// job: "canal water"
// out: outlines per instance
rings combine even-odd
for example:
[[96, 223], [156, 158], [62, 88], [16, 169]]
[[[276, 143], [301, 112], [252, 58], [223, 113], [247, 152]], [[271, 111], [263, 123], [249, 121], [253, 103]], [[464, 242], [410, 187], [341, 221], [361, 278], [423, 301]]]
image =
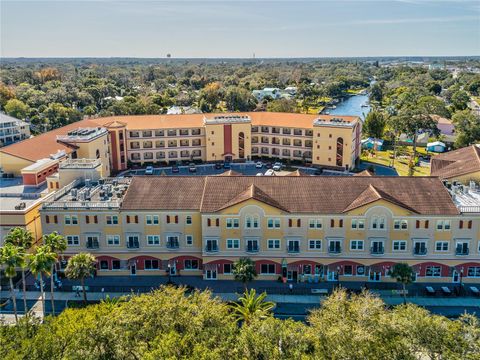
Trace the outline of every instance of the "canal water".
[[330, 115], [347, 115], [358, 116], [365, 120], [366, 115], [370, 112], [370, 106], [362, 107], [362, 105], [368, 105], [368, 95], [354, 95], [356, 96], [351, 96], [345, 99], [344, 101], [337, 104], [335, 109], [325, 109], [324, 113], [329, 112]]

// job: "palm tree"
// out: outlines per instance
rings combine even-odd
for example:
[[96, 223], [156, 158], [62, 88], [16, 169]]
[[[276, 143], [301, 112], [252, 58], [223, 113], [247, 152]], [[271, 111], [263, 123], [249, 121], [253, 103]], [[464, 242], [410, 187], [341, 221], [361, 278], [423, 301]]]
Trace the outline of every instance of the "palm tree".
[[41, 298], [43, 310], [43, 316], [45, 316], [45, 296], [43, 282], [43, 275], [49, 276], [53, 265], [57, 259], [57, 255], [51, 251], [50, 247], [46, 245], [41, 246], [36, 248], [34, 253], [29, 256], [29, 266], [30, 270], [34, 275], [35, 277], [39, 277], [40, 282]]
[[52, 314], [55, 315], [54, 298], [54, 269], [56, 262], [57, 264], [59, 254], [66, 250], [67, 244], [65, 238], [56, 232], [52, 233], [44, 236], [43, 238], [44, 244], [50, 248], [50, 251], [56, 255], [56, 261], [52, 264], [50, 272], [50, 278], [51, 282], [50, 286], [51, 298], [52, 310]]
[[275, 304], [269, 301], [264, 301], [267, 295], [265, 291], [257, 297], [255, 289], [251, 289], [250, 291], [246, 290], [243, 295], [243, 296], [238, 299], [239, 300], [230, 306], [233, 311], [233, 314], [237, 321], [242, 322], [248, 325], [254, 318], [263, 319], [270, 315], [270, 311], [274, 308]]
[[258, 276], [255, 267], [255, 263], [249, 258], [240, 258], [235, 264], [234, 262], [233, 271], [234, 277], [236, 281], [242, 282], [247, 291], [247, 283], [254, 280]]
[[31, 232], [25, 229], [17, 227], [10, 230], [10, 231], [5, 238], [5, 244], [10, 243], [18, 247], [22, 248], [22, 252], [24, 257], [23, 266], [21, 267], [22, 283], [23, 296], [24, 308], [25, 314], [27, 311], [26, 288], [25, 274], [26, 256], [26, 251], [33, 245], [34, 238]]
[[404, 305], [405, 303], [406, 305], [406, 285], [410, 284], [413, 280], [414, 272], [411, 266], [406, 263], [396, 263], [390, 271], [389, 274], [392, 278], [396, 279], [397, 282], [402, 284], [403, 290]]
[[24, 257], [21, 248], [18, 247], [10, 243], [6, 244], [0, 248], [0, 263], [5, 266], [5, 275], [9, 278], [11, 297], [12, 298], [15, 317], [16, 322], [18, 322], [17, 308], [16, 303], [16, 298], [14, 289], [13, 278], [17, 275], [16, 268], [24, 266]]
[[65, 271], [66, 276], [70, 279], [80, 280], [82, 288], [83, 294], [83, 300], [85, 304], [87, 301], [87, 297], [85, 288], [84, 283], [85, 278], [92, 275], [95, 270], [96, 266], [96, 260], [94, 256], [88, 253], [79, 253], [69, 258], [66, 270]]

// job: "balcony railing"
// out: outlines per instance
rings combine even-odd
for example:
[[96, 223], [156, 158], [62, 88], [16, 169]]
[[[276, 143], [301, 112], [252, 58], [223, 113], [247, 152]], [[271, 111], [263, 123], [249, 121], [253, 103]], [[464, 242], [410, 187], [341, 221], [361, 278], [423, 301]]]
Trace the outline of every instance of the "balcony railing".
[[332, 254], [337, 254], [341, 253], [341, 247], [339, 246], [337, 247], [329, 247], [328, 252]]
[[462, 256], [470, 255], [469, 254], [469, 248], [456, 248], [455, 255]]
[[299, 253], [300, 251], [300, 250], [299, 246], [295, 246], [291, 245], [293, 246], [287, 246], [287, 252], [290, 253]]
[[427, 254], [427, 249], [414, 249], [413, 254], [414, 255], [422, 256]]
[[371, 247], [370, 250], [371, 254], [374, 255], [380, 255], [384, 254], [384, 248], [383, 246], [381, 247]]
[[172, 242], [170, 241], [166, 243], [166, 245], [167, 249], [171, 249], [173, 250], [175, 249], [179, 249], [179, 244], [178, 240], [177, 242]]
[[213, 245], [209, 245], [205, 246], [205, 252], [218, 252], [219, 250], [218, 245], [216, 244], [211, 244]]
[[246, 252], [253, 253], [259, 252], [259, 248], [258, 244], [256, 244], [254, 245], [246, 246]]
[[139, 249], [140, 245], [139, 247], [139, 241], [129, 241], [131, 242], [127, 242], [127, 248], [130, 249]]
[[93, 241], [95, 242], [87, 242], [86, 247], [88, 249], [99, 249], [99, 242], [97, 241]]

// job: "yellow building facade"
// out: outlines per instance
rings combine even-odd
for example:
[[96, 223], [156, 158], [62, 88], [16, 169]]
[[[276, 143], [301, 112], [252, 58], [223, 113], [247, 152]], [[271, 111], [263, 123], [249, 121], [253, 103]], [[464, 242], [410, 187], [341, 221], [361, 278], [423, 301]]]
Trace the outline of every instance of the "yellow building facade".
[[[406, 262], [414, 268], [417, 282], [478, 282], [480, 278], [480, 210], [462, 208], [455, 203], [441, 182], [435, 178], [329, 177], [249, 177], [245, 176], [171, 177], [162, 176], [107, 180], [98, 185], [90, 184], [88, 205], [82, 203], [84, 188], [44, 204], [41, 213], [44, 232], [57, 231], [66, 236], [68, 243], [67, 256], [87, 250], [97, 257], [99, 275], [153, 274], [160, 275], [197, 275], [209, 280], [233, 279], [232, 266], [239, 258], [248, 257], [255, 261], [259, 279], [314, 282], [331, 281], [392, 281], [387, 274], [395, 263]], [[336, 190], [340, 187], [345, 190], [341, 193]]]

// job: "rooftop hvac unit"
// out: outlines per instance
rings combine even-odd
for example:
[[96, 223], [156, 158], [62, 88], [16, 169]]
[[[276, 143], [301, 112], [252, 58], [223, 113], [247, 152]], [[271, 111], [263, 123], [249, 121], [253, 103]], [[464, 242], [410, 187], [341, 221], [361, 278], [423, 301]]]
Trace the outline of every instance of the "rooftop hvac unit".
[[87, 187], [87, 188], [91, 186], [91, 179], [85, 179], [85, 187]]
[[101, 185], [105, 184], [105, 179], [104, 178], [100, 178], [98, 182], [99, 182], [100, 186]]

